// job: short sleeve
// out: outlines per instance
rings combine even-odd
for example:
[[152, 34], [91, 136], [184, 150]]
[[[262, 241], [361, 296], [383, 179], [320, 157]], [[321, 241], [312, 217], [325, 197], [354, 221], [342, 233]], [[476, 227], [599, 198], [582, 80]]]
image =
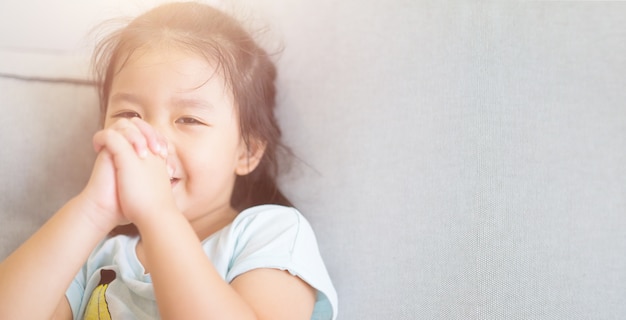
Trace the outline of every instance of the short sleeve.
[[239, 275], [251, 270], [261, 268], [269, 268], [285, 270], [302, 279], [318, 291], [316, 303], [312, 319], [335, 319], [337, 312], [337, 296], [319, 251], [315, 235], [309, 223], [296, 209], [279, 206], [259, 206], [242, 212], [231, 230], [236, 233], [237, 241], [226, 278], [229, 283]]

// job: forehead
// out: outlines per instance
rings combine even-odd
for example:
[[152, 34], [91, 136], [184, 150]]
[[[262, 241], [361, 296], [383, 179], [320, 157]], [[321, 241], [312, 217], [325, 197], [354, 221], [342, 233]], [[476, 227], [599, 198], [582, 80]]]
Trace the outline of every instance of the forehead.
[[157, 46], [144, 46], [119, 55], [121, 58], [115, 63], [113, 81], [121, 73], [128, 69], [134, 69], [134, 71], [141, 71], [141, 69], [151, 68], [166, 67], [174, 68], [188, 76], [197, 75], [209, 76], [211, 78], [224, 78], [224, 73], [217, 67], [221, 65], [217, 58], [211, 58], [188, 49], [181, 48], [178, 46], [161, 45]]
[[177, 109], [181, 107], [208, 110], [214, 113], [229, 115], [238, 114], [238, 108], [232, 92], [214, 63], [209, 62], [206, 58], [197, 54], [179, 50], [138, 50], [132, 53], [121, 66], [112, 80], [106, 106], [102, 116], [128, 106], [139, 106], [145, 108], [153, 106], [166, 106]]
[[135, 90], [152, 86], [161, 87], [168, 87], [181, 93], [192, 91], [208, 86], [221, 88], [224, 93], [230, 93], [229, 86], [220, 63], [215, 59], [211, 59], [206, 56], [174, 46], [160, 46], [158, 47], [142, 47], [132, 51], [116, 63], [111, 81], [111, 88], [109, 95], [121, 89], [128, 90]]

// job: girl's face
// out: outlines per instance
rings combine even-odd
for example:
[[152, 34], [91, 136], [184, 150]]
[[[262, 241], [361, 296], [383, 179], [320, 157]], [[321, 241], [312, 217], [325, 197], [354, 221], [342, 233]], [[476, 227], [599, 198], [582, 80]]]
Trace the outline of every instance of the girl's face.
[[237, 174], [247, 174], [257, 163], [248, 162], [248, 151], [240, 135], [237, 112], [232, 93], [225, 85], [224, 79], [207, 60], [199, 56], [178, 50], [136, 50], [113, 79], [105, 119], [105, 128], [121, 117], [140, 117], [151, 125], [167, 139], [169, 155], [167, 159], [169, 170], [173, 169], [172, 190], [177, 205], [198, 233], [212, 233], [211, 228], [231, 221], [236, 214], [230, 205], [230, 199]]

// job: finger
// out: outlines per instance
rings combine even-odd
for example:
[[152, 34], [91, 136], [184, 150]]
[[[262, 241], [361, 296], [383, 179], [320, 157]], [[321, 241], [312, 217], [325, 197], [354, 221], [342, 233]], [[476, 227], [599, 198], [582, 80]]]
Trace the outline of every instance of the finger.
[[162, 135], [146, 122], [139, 118], [132, 118], [131, 121], [140, 131], [144, 136], [147, 142], [148, 146], [153, 153], [162, 156], [160, 157], [166, 158], [168, 153], [167, 148], [167, 143], [165, 139]]
[[124, 135], [120, 131], [107, 129], [99, 131], [95, 134], [93, 140], [94, 146], [99, 146], [98, 152], [103, 151], [107, 151], [112, 157], [116, 165], [120, 165], [122, 163], [127, 163], [133, 159], [131, 158], [138, 158], [134, 155], [137, 153], [134, 147]]
[[145, 158], [148, 153], [148, 142], [145, 136], [133, 121], [126, 119], [120, 119], [111, 126], [110, 129], [115, 130], [122, 134], [134, 148], [137, 153], [141, 158]]
[[108, 127], [98, 132], [94, 136], [93, 141], [96, 151], [99, 152], [105, 148], [112, 152], [113, 150], [122, 151], [121, 146], [126, 145], [130, 146], [140, 157], [144, 154], [147, 154], [145, 139], [138, 129], [127, 119], [120, 119]]
[[125, 127], [118, 130], [118, 131], [133, 147], [140, 158], [145, 158], [148, 154], [148, 145], [147, 141], [141, 132], [135, 127]]

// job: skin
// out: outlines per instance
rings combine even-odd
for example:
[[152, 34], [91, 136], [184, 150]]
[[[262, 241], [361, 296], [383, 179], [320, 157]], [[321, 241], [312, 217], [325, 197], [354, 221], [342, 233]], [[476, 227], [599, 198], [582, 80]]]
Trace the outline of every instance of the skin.
[[[229, 204], [236, 175], [246, 175], [255, 168], [263, 154], [263, 144], [257, 141], [253, 150], [248, 150], [240, 136], [235, 103], [222, 78], [205, 59], [182, 51], [161, 49], [135, 52], [114, 79], [105, 120], [105, 128], [94, 135], [94, 146], [98, 154], [89, 182], [83, 191], [64, 206], [39, 230], [0, 265], [0, 318], [72, 319], [69, 304], [64, 296], [65, 291], [91, 251], [104, 236], [117, 225], [133, 222], [139, 230], [142, 239], [136, 249], [139, 260], [152, 277], [159, 310], [163, 319], [310, 319], [316, 294], [308, 284], [284, 271], [269, 269], [251, 270], [227, 284], [219, 275], [202, 249], [200, 241], [231, 222], [237, 213]], [[37, 301], [37, 308], [32, 308], [33, 301]]]

